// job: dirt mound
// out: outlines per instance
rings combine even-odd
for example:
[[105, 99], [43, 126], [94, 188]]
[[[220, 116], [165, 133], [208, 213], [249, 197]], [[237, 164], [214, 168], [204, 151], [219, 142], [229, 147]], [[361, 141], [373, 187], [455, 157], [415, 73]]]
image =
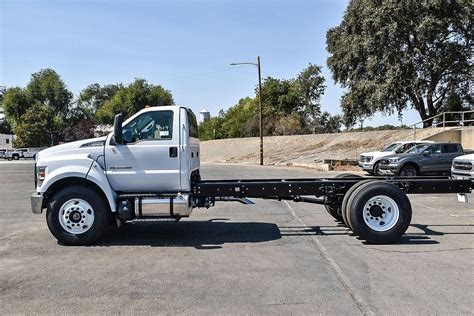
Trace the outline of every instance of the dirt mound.
[[[311, 165], [327, 159], [357, 159], [362, 152], [378, 150], [392, 142], [403, 140], [414, 140], [413, 130], [387, 130], [385, 131], [353, 132], [345, 132], [330, 134], [323, 134], [288, 136], [273, 136], [264, 138], [264, 162], [268, 165]], [[201, 142], [201, 156], [203, 162], [259, 163], [259, 137], [254, 138], [247, 138], [215, 140]], [[424, 139], [449, 128], [431, 128], [416, 131], [416, 140]]]

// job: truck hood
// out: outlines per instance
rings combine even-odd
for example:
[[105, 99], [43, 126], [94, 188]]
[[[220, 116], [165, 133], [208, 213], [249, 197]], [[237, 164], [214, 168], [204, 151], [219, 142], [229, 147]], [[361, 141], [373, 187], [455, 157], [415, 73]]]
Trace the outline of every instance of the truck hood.
[[93, 160], [103, 153], [104, 144], [107, 137], [101, 137], [97, 138], [94, 138], [71, 142], [51, 147], [41, 151], [36, 154], [36, 159], [37, 163], [46, 160], [49, 158], [77, 154], [89, 154]]
[[404, 153], [400, 154], [394, 154], [388, 155], [385, 157], [386, 159], [393, 158], [403, 159], [416, 157], [417, 156], [421, 154], [417, 153], [413, 153], [407, 154], [408, 153]]
[[375, 151], [373, 152], [366, 152], [361, 154], [361, 155], [366, 156], [371, 156], [375, 158], [385, 157], [386, 156], [391, 155], [394, 153], [392, 152], [387, 152]]
[[466, 154], [468, 155], [464, 155], [456, 157], [454, 160], [459, 160], [468, 161], [472, 161], [470, 162], [474, 161], [474, 154]]

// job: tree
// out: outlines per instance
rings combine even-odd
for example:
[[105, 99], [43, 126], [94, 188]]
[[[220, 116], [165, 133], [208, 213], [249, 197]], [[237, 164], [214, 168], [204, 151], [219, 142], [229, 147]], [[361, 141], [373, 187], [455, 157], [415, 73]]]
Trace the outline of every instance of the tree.
[[228, 109], [224, 116], [225, 119], [222, 123], [223, 134], [228, 138], [236, 138], [257, 136], [259, 131], [258, 110], [258, 103], [255, 99], [248, 97], [240, 99], [238, 104]]
[[108, 101], [114, 97], [117, 92], [124, 88], [122, 84], [112, 84], [101, 86], [97, 83], [95, 83], [88, 86], [83, 90], [80, 93], [77, 104], [82, 107], [90, 109], [94, 114], [97, 109], [104, 105], [104, 103]]
[[79, 140], [90, 138], [94, 137], [94, 129], [95, 125], [92, 120], [82, 119], [74, 124], [64, 129], [63, 134], [63, 141], [68, 142]]
[[59, 132], [57, 129], [61, 124], [57, 122], [58, 118], [53, 109], [45, 105], [43, 105], [37, 102], [22, 115], [20, 119], [20, 123], [16, 126], [14, 130], [17, 137], [15, 141], [15, 146], [20, 147], [44, 147], [53, 145], [56, 137]]
[[55, 112], [57, 116], [65, 117], [70, 107], [73, 96], [57, 73], [51, 69], [43, 69], [38, 72], [33, 74], [30, 81], [26, 87], [27, 93], [30, 99], [31, 103], [39, 102], [40, 103], [47, 106]]
[[[43, 69], [38, 72], [33, 74], [30, 81], [25, 89], [17, 87], [8, 89], [3, 97], [3, 105], [6, 119], [12, 126], [14, 131], [17, 135], [17, 144], [27, 144], [34, 147], [57, 144], [62, 138], [61, 132], [66, 126], [66, 122], [72, 103], [72, 94], [68, 89], [58, 74], [53, 69]], [[38, 115], [32, 113], [33, 109], [41, 112]], [[41, 119], [36, 126], [34, 118]], [[41, 135], [33, 135], [33, 133], [41, 133]], [[49, 124], [43, 124], [45, 120]], [[35, 140], [41, 143], [35, 144]], [[48, 138], [47, 143], [43, 140]]]
[[158, 85], [153, 85], [148, 83], [143, 79], [136, 79], [133, 83], [123, 88], [118, 90], [112, 98], [99, 107], [96, 113], [100, 123], [107, 124], [112, 124], [115, 114], [122, 113], [126, 119], [127, 118], [147, 106], [157, 106], [170, 105], [174, 104], [173, 98], [171, 92]]
[[6, 120], [14, 127], [19, 123], [20, 118], [27, 110], [30, 106], [30, 101], [27, 93], [24, 89], [17, 87], [7, 89], [3, 97], [2, 104]]
[[298, 91], [302, 99], [302, 103], [304, 107], [303, 112], [305, 117], [310, 123], [315, 120], [317, 116], [321, 115], [321, 108], [320, 101], [321, 97], [324, 93], [326, 87], [324, 86], [325, 80], [321, 73], [321, 67], [315, 65], [309, 64], [309, 66], [302, 71], [300, 73], [297, 77], [295, 83], [297, 86]]
[[[398, 113], [410, 106], [416, 109], [423, 120], [439, 113], [446, 104], [450, 86], [456, 87], [456, 92], [464, 102], [471, 102], [469, 96], [472, 92], [472, 74], [473, 70], [472, 57], [472, 19], [474, 4], [470, 1], [388, 1], [352, 0], [349, 5], [340, 25], [329, 30], [327, 34], [327, 48], [330, 54], [328, 65], [336, 82], [340, 83], [347, 91], [341, 100], [345, 125], [352, 126], [360, 119], [369, 117], [378, 111], [386, 113]], [[433, 121], [427, 120], [423, 126], [430, 126]]]

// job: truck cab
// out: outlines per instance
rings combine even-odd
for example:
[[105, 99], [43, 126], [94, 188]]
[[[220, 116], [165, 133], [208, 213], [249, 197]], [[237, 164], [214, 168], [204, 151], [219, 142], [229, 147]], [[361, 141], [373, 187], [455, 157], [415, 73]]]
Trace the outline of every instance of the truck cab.
[[200, 153], [197, 119], [189, 108], [174, 106], [146, 107], [123, 122], [120, 114], [115, 117], [114, 132], [105, 137], [85, 140], [59, 145], [39, 152], [36, 156], [35, 177], [36, 191], [32, 196], [32, 212], [40, 213], [47, 208], [47, 221], [51, 231], [58, 239], [67, 244], [86, 244], [97, 239], [98, 232], [106, 222], [112, 223], [144, 217], [169, 217], [178, 218], [190, 215], [194, 204], [191, 194], [191, 182], [199, 179]]

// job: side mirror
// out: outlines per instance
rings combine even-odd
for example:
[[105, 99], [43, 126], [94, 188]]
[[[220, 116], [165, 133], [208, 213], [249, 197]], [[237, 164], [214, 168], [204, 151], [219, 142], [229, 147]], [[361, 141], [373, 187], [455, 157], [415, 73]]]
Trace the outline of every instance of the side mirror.
[[115, 143], [118, 144], [123, 144], [122, 126], [123, 122], [122, 118], [122, 114], [117, 114], [114, 119], [114, 135]]
[[432, 153], [428, 150], [424, 150], [426, 151], [423, 151], [423, 155], [426, 156], [432, 155], [430, 154]]

